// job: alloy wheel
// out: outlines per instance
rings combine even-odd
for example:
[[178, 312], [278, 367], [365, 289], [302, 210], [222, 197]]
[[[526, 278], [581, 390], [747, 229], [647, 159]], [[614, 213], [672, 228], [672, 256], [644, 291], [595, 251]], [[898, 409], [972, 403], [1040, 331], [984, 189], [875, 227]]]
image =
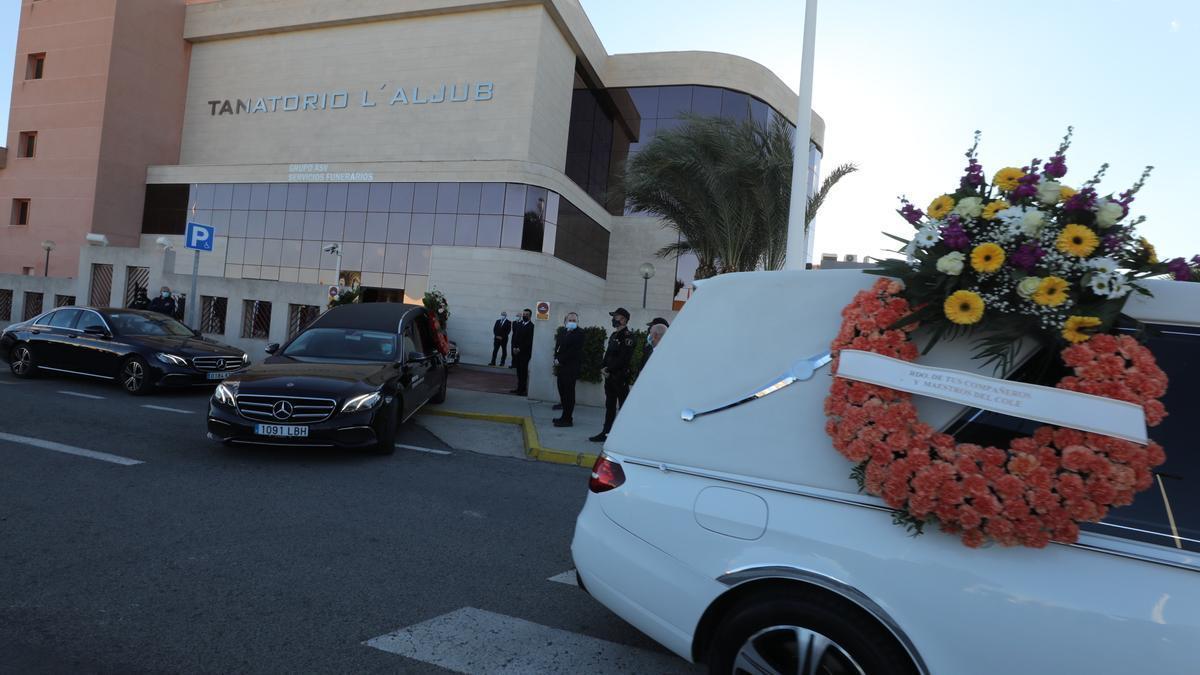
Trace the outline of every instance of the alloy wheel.
[[734, 662], [733, 673], [753, 675], [865, 675], [863, 668], [837, 643], [821, 633], [805, 627], [781, 625], [766, 628], [749, 637], [738, 652]]
[[145, 374], [143, 367], [137, 360], [129, 360], [122, 370], [121, 380], [123, 385], [127, 391], [134, 392], [140, 390]]
[[23, 376], [29, 373], [32, 368], [32, 357], [29, 351], [26, 347], [21, 346], [16, 348], [12, 355], [11, 367], [14, 374], [18, 376]]

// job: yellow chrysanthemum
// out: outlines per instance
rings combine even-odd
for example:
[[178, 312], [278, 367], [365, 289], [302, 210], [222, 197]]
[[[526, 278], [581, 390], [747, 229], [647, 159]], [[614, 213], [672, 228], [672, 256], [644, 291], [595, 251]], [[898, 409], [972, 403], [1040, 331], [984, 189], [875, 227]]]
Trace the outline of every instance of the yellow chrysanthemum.
[[955, 205], [955, 200], [948, 195], [943, 195], [932, 201], [927, 210], [927, 214], [931, 219], [940, 220], [950, 213]]
[[984, 208], [982, 212], [982, 218], [986, 220], [993, 220], [999, 211], [1009, 208], [1010, 206], [1009, 202], [1002, 200], [998, 200], [989, 203]]
[[970, 291], [961, 290], [955, 292], [945, 300], [943, 309], [947, 318], [954, 323], [962, 325], [969, 325], [977, 323], [982, 319], [985, 307], [984, 302], [978, 294]]
[[993, 179], [994, 184], [1002, 190], [1006, 192], [1014, 190], [1018, 187], [1020, 179], [1025, 177], [1026, 174], [1020, 169], [1012, 167], [1007, 167], [998, 171], [995, 175]]
[[985, 243], [977, 246], [971, 251], [971, 265], [977, 271], [983, 273], [990, 273], [999, 270], [1005, 260], [1005, 253], [1002, 247], [994, 243]]
[[1069, 284], [1066, 280], [1055, 276], [1048, 276], [1042, 280], [1037, 289], [1032, 296], [1032, 300], [1040, 305], [1049, 306], [1058, 306], [1067, 300]]
[[1066, 186], [1060, 187], [1059, 198], [1059, 202], [1064, 202], [1072, 197], [1077, 194], [1078, 191], [1072, 188]]
[[1148, 240], [1143, 237], [1140, 238], [1140, 243], [1147, 256], [1148, 262], [1150, 264], [1157, 264], [1159, 261], [1155, 248]]
[[1067, 320], [1064, 325], [1062, 332], [1063, 337], [1070, 342], [1075, 343], [1080, 343], [1089, 340], [1092, 334], [1083, 332], [1084, 329], [1094, 328], [1101, 325], [1101, 321], [1098, 317], [1072, 315]]
[[1091, 255], [1099, 245], [1099, 239], [1093, 230], [1085, 226], [1077, 224], [1068, 224], [1059, 235], [1056, 242], [1056, 247], [1063, 253], [1074, 256], [1083, 257]]

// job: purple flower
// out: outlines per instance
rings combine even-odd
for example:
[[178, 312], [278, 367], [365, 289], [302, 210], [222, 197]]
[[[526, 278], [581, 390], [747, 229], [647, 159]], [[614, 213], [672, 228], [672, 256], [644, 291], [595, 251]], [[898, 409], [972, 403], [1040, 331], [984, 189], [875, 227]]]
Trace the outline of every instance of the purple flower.
[[967, 168], [965, 169], [966, 173], [960, 182], [960, 186], [964, 189], [981, 185], [984, 183], [983, 167], [972, 157]]
[[942, 241], [945, 245], [954, 250], [964, 250], [970, 246], [970, 240], [967, 235], [961, 224], [955, 219], [948, 224], [943, 226], [940, 230], [942, 237]]
[[1044, 175], [1054, 179], [1060, 178], [1067, 173], [1067, 168], [1065, 164], [1065, 157], [1062, 155], [1054, 155], [1044, 166]]
[[1121, 245], [1121, 238], [1115, 234], [1106, 235], [1102, 240], [1102, 247], [1105, 252], [1112, 252], [1118, 250]]
[[1094, 188], [1089, 187], [1081, 190], [1067, 200], [1064, 204], [1064, 210], [1090, 210], [1094, 208], [1096, 197], [1096, 193]]
[[1036, 266], [1045, 253], [1040, 247], [1035, 244], [1023, 244], [1010, 258], [1011, 263], [1014, 267], [1028, 271], [1032, 271]]
[[1190, 281], [1192, 273], [1186, 261], [1181, 257], [1172, 260], [1167, 263], [1167, 269], [1174, 274], [1176, 280], [1181, 281]]
[[911, 224], [916, 224], [924, 215], [923, 211], [915, 207], [910, 203], [906, 203], [900, 210], [901, 215]]
[[1039, 179], [1037, 173], [1028, 173], [1019, 180], [1019, 186], [1012, 192], [1012, 197], [1017, 200], [1036, 196]]

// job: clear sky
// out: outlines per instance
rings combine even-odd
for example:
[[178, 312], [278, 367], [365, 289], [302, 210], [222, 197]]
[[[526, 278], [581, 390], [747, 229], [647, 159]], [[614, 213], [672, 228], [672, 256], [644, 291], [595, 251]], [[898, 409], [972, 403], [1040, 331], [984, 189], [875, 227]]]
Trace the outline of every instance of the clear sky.
[[[1133, 182], [1147, 163], [1157, 168], [1132, 209], [1149, 219], [1142, 229], [1165, 257], [1200, 253], [1200, 234], [1192, 201], [1200, 194], [1200, 85], [1200, 2], [1185, 0], [1013, 0], [1003, 3], [964, 2], [960, 0], [821, 0], [817, 25], [814, 108], [827, 122], [825, 169], [849, 160], [860, 165], [861, 171], [844, 179], [818, 217], [816, 251], [878, 255], [889, 245], [880, 230], [908, 234], [907, 225], [894, 213], [897, 195], [906, 194], [921, 206], [956, 185], [974, 129], [984, 131], [981, 158], [988, 173], [1052, 153], [1068, 124], [1076, 127], [1075, 147], [1068, 157], [1067, 185], [1082, 183], [1103, 161], [1112, 164], [1101, 191], [1119, 192]], [[803, 2], [793, 0], [581, 0], [609, 53], [703, 49], [741, 55], [766, 65], [795, 90], [799, 81]], [[0, 0], [0, 55], [14, 55], [19, 6], [17, 0]], [[0, 128], [7, 128], [12, 67], [0, 69]]]

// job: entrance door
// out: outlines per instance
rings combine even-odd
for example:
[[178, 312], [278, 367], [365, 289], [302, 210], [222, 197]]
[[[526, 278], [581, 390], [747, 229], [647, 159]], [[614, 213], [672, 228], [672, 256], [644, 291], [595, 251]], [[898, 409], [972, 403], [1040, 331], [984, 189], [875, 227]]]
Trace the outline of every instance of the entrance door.
[[362, 287], [361, 302], [383, 302], [404, 303], [404, 289], [377, 288], [373, 287]]

